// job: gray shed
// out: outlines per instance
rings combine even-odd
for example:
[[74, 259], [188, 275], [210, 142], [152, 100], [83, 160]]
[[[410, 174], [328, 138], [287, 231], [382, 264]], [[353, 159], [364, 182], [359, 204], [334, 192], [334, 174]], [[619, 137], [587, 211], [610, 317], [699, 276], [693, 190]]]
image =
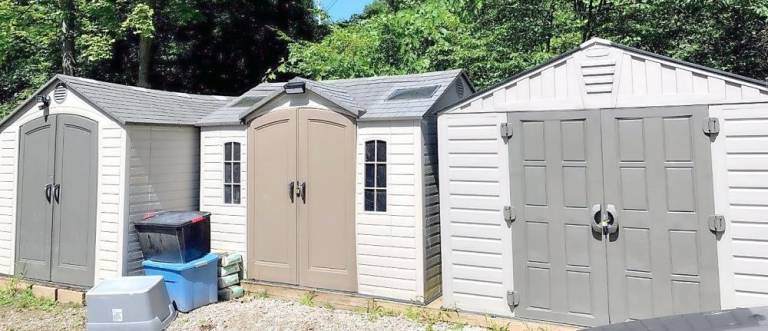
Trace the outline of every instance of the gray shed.
[[594, 38], [574, 50], [444, 109], [438, 118], [441, 201], [444, 305], [464, 310], [583, 325], [594, 325], [673, 314], [768, 304], [768, 91], [764, 82], [684, 62]]
[[145, 213], [158, 210], [197, 209], [199, 200], [199, 129], [194, 125], [203, 117], [230, 101], [227, 97], [192, 95], [139, 88], [61, 75], [57, 75], [40, 88], [34, 95], [0, 123], [0, 251], [0, 273], [20, 276], [34, 280], [84, 287], [92, 286], [97, 280], [124, 275], [140, 273], [142, 255], [129, 221], [141, 219]]
[[435, 111], [473, 93], [472, 85], [460, 70], [412, 75], [317, 81], [298, 78], [286, 83], [266, 83], [259, 85], [201, 120], [201, 209], [212, 212], [212, 250], [241, 252], [245, 257], [247, 278], [309, 287], [350, 291], [372, 296], [424, 303], [440, 296], [440, 266], [439, 205], [437, 193], [436, 126]]

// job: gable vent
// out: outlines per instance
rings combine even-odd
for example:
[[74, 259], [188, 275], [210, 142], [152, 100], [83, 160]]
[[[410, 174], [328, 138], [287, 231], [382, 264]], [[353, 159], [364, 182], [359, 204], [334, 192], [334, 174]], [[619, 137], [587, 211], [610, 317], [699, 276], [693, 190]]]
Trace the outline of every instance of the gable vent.
[[610, 53], [608, 49], [604, 47], [592, 47], [586, 51], [586, 57], [581, 66], [582, 73], [585, 90], [587, 94], [594, 94], [611, 93], [612, 91], [616, 66], [615, 60], [610, 57]]
[[60, 83], [56, 85], [56, 86], [53, 93], [53, 98], [55, 102], [60, 104], [64, 102], [67, 96], [68, 91], [67, 90], [66, 85], [62, 83]]
[[461, 99], [464, 97], [464, 87], [463, 83], [459, 82], [457, 82], [456, 85], [456, 90], [458, 98]]

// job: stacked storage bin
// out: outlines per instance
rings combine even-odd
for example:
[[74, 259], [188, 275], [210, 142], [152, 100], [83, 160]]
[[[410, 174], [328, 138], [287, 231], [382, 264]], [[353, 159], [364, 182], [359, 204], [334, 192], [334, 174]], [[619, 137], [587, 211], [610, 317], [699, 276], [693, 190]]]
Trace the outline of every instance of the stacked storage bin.
[[200, 212], [162, 212], [149, 215], [141, 221], [134, 223], [145, 260], [143, 264], [145, 274], [162, 276], [171, 299], [179, 311], [187, 312], [204, 305], [218, 301], [217, 270], [219, 256], [210, 253], [210, 213]]
[[219, 300], [231, 300], [244, 296], [244, 289], [239, 285], [243, 275], [242, 260], [242, 255], [235, 253], [233, 254], [221, 254], [219, 260], [218, 277], [218, 294]]

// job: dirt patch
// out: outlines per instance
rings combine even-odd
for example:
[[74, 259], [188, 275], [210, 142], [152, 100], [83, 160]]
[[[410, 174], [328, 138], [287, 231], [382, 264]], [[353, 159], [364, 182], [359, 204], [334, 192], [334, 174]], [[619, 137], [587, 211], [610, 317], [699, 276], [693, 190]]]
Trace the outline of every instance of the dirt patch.
[[81, 307], [68, 307], [60, 305], [49, 309], [24, 308], [20, 308], [5, 306], [0, 306], [0, 330], [19, 330], [32, 330], [36, 331], [45, 330], [85, 330], [85, 308]]

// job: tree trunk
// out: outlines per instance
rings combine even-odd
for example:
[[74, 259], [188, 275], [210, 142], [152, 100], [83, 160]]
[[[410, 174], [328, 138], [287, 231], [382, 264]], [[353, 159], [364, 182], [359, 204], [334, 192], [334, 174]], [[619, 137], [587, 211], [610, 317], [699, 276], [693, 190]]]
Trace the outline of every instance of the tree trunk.
[[[153, 36], [140, 35], [138, 58], [139, 64], [138, 80], [137, 85], [140, 87], [150, 88], [149, 76], [151, 71], [152, 61], [151, 63], [152, 57]], [[155, 0], [145, 0], [144, 3], [154, 10], [155, 10]]]
[[150, 88], [151, 86], [149, 82], [149, 75], [151, 66], [152, 50], [152, 38], [149, 36], [141, 36], [139, 43], [139, 64], [138, 81], [137, 85], [140, 87]]
[[60, 3], [63, 11], [62, 28], [63, 37], [62, 48], [62, 72], [66, 75], [74, 75], [76, 66], [75, 57], [75, 33], [74, 29], [75, 21], [75, 5], [74, 0], [62, 0]]

